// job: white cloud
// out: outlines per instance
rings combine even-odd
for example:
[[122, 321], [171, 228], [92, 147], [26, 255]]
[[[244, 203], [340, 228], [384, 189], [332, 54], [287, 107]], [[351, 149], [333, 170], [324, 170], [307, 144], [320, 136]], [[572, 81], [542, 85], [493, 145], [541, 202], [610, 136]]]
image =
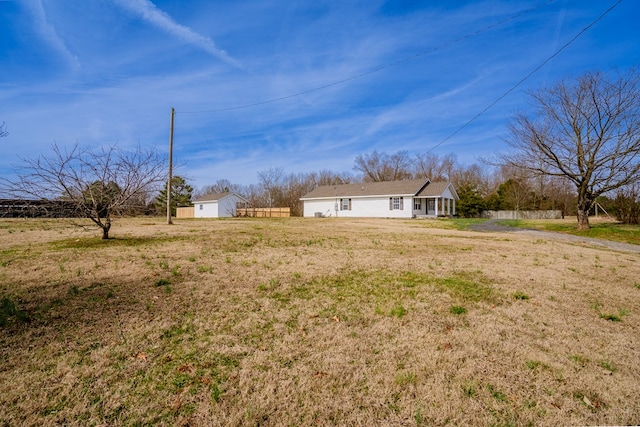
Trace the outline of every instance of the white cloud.
[[175, 22], [170, 16], [161, 10], [149, 0], [115, 0], [120, 7], [138, 15], [144, 20], [170, 34], [188, 43], [196, 46], [231, 65], [240, 68], [239, 63], [228, 55], [224, 50], [218, 48], [213, 40], [197, 33], [188, 27]]

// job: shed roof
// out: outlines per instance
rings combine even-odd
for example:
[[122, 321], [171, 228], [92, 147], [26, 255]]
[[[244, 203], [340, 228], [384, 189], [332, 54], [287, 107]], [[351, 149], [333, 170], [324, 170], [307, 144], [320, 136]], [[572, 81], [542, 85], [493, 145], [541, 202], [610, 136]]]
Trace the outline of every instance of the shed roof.
[[243, 200], [245, 200], [243, 197], [235, 193], [225, 192], [223, 193], [210, 193], [203, 196], [201, 196], [193, 200], [194, 203], [203, 202], [209, 202], [218, 201], [228, 196], [233, 195]]

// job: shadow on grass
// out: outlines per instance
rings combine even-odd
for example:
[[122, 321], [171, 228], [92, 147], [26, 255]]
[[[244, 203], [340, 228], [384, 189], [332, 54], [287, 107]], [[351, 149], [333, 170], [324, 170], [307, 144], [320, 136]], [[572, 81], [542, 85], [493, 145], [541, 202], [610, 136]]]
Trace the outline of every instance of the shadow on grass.
[[[19, 424], [65, 423], [77, 416], [86, 424], [117, 425], [137, 425], [141, 418], [145, 425], [182, 425], [202, 404], [212, 406], [224, 399], [229, 377], [238, 370], [245, 353], [234, 351], [222, 351], [213, 346], [201, 346], [208, 338], [206, 330], [202, 330], [192, 314], [171, 291], [167, 296], [166, 285], [158, 286], [156, 279], [128, 280], [97, 281], [83, 284], [76, 280], [53, 285], [56, 291], [45, 297], [33, 292], [23, 298], [0, 297], [0, 345], [11, 349], [12, 359], [6, 358], [0, 364], [0, 370], [22, 377], [27, 374], [34, 387], [47, 387], [47, 394], [30, 393], [29, 411], [11, 410]], [[143, 397], [139, 404], [136, 399], [151, 394], [157, 401]], [[128, 399], [113, 399], [114, 392], [117, 396], [126, 395]]]
[[[3, 306], [0, 327], [13, 334], [18, 334], [44, 327], [50, 327], [66, 329], [80, 323], [86, 326], [111, 324], [119, 316], [128, 314], [139, 313], [145, 306], [140, 294], [146, 293], [139, 285], [118, 283], [95, 282], [88, 284], [62, 283], [56, 286], [60, 291], [46, 297], [38, 295], [35, 291], [21, 297], [2, 296]], [[147, 287], [153, 289], [155, 286], [151, 282]], [[138, 294], [134, 295], [132, 288], [137, 289]]]
[[119, 237], [106, 239], [102, 239], [98, 237], [86, 237], [66, 239], [53, 242], [50, 243], [51, 248], [58, 250], [69, 249], [95, 249], [109, 247], [130, 247], [147, 246], [162, 243], [172, 242], [189, 239], [188, 237], [178, 236], [159, 236], [157, 237]]

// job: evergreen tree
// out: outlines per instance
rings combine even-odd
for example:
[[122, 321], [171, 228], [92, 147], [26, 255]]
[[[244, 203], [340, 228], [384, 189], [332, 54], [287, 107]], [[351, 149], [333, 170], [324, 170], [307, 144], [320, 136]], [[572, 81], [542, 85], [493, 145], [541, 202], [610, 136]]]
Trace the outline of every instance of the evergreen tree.
[[465, 218], [478, 217], [484, 208], [484, 203], [483, 199], [475, 187], [469, 184], [465, 184], [456, 190], [460, 199], [457, 203], [456, 208], [458, 215]]
[[[172, 176], [171, 211], [171, 215], [176, 215], [176, 208], [179, 207], [191, 206], [191, 202], [193, 190], [193, 187], [187, 184], [186, 180], [180, 176]], [[160, 190], [158, 195], [156, 198], [156, 207], [159, 212], [166, 211], [167, 201], [167, 188], [166, 184], [163, 189]]]

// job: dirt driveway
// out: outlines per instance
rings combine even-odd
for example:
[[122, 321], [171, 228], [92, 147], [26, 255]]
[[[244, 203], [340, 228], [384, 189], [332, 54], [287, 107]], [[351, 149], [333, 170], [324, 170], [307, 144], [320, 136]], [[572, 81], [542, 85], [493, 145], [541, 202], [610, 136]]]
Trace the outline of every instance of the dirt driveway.
[[546, 239], [570, 241], [591, 244], [596, 246], [605, 247], [613, 250], [636, 253], [640, 253], [640, 245], [636, 245], [593, 238], [577, 236], [568, 234], [543, 231], [533, 229], [519, 228], [503, 225], [498, 222], [501, 220], [488, 220], [488, 221], [470, 226], [470, 230], [484, 232], [507, 232], [525, 234], [529, 234], [533, 236]]

